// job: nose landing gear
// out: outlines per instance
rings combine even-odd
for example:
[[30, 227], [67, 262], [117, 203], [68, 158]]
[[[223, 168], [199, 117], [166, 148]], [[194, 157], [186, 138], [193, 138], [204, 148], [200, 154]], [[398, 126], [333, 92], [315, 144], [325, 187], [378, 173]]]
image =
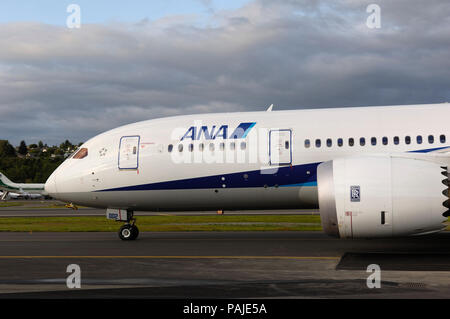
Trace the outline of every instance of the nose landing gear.
[[128, 210], [127, 213], [127, 219], [125, 224], [120, 228], [118, 233], [121, 240], [134, 240], [138, 237], [139, 233], [138, 227], [135, 224], [137, 219], [132, 216], [134, 215], [133, 211]]
[[136, 225], [127, 223], [122, 226], [121, 227], [118, 233], [119, 234], [119, 238], [123, 240], [134, 240], [138, 237], [139, 233], [139, 231]]
[[138, 237], [139, 233], [138, 227], [135, 224], [137, 219], [133, 217], [134, 212], [130, 210], [125, 211], [121, 209], [107, 209], [107, 218], [117, 221], [125, 221], [124, 225], [120, 227], [118, 234], [121, 240], [134, 240]]

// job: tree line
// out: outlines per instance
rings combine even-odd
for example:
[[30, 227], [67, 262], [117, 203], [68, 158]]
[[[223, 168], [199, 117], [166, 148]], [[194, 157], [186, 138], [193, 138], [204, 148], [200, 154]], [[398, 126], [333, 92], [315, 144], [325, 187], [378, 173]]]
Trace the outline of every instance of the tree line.
[[52, 173], [77, 147], [67, 140], [58, 146], [49, 146], [41, 141], [39, 143], [27, 145], [25, 141], [21, 141], [18, 147], [11, 145], [8, 140], [0, 140], [0, 171], [6, 175], [12, 181], [20, 183], [44, 183]]

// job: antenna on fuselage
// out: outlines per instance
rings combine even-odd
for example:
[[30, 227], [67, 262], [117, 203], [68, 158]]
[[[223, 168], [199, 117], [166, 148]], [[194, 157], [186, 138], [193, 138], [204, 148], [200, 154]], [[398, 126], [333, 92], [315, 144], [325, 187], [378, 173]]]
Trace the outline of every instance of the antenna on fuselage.
[[266, 111], [268, 112], [271, 112], [273, 107], [273, 105], [272, 103]]

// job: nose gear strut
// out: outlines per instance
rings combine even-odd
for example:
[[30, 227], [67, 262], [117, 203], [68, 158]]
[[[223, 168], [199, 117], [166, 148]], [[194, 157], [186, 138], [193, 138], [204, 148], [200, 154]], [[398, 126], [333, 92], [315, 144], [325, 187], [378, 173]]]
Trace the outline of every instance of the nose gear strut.
[[123, 240], [134, 240], [138, 237], [139, 233], [138, 227], [135, 224], [137, 219], [133, 217], [134, 213], [133, 212], [128, 210], [127, 213], [127, 220], [125, 224], [120, 228], [118, 234], [119, 234], [119, 238]]
[[107, 218], [117, 221], [125, 221], [125, 224], [120, 227], [118, 234], [121, 240], [134, 240], [138, 237], [139, 233], [138, 227], [136, 225], [136, 218], [133, 217], [135, 213], [131, 210], [127, 210], [117, 209], [107, 209]]

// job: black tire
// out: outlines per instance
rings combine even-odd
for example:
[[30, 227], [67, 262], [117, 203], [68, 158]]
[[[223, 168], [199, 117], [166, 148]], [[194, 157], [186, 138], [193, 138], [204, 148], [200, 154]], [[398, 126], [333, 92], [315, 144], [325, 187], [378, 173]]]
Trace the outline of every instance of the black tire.
[[132, 235], [131, 240], [134, 240], [138, 237], [139, 233], [138, 227], [136, 225], [132, 225], [131, 228]]
[[120, 239], [123, 240], [132, 240], [134, 239], [133, 236], [132, 226], [128, 224], [124, 224], [119, 230], [118, 234]]

